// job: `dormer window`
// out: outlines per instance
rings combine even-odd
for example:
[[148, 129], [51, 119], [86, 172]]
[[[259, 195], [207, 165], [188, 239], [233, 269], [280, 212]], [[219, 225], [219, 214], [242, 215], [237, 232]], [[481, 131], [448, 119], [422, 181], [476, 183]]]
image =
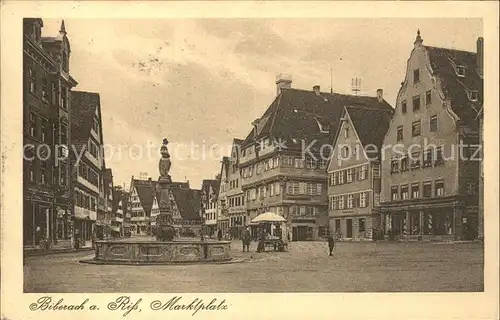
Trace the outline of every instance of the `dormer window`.
[[456, 72], [459, 77], [465, 77], [466, 74], [466, 70], [465, 66], [456, 66]]
[[478, 92], [476, 91], [470, 91], [469, 94], [469, 100], [474, 101], [478, 101]]
[[320, 119], [316, 118], [315, 119], [318, 125], [319, 129], [321, 133], [329, 133], [330, 131], [330, 126], [327, 124], [323, 124], [318, 120]]

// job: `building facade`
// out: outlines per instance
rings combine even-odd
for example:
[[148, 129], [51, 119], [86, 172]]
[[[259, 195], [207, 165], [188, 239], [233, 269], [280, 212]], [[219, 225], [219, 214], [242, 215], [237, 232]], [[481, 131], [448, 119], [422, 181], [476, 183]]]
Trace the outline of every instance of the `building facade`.
[[218, 217], [218, 221], [225, 221], [226, 225], [225, 228], [230, 234], [232, 239], [240, 239], [246, 226], [249, 226], [250, 223], [245, 204], [244, 194], [241, 188], [241, 172], [239, 168], [239, 161], [243, 140], [239, 139], [233, 139], [232, 152], [230, 157], [224, 157], [221, 173], [221, 186], [219, 194]]
[[102, 205], [99, 209], [100, 203], [104, 203], [104, 186], [103, 171], [104, 165], [103, 142], [100, 96], [96, 93], [73, 91], [71, 95], [72, 103], [72, 144], [76, 152], [71, 154], [71, 163], [73, 168], [72, 181], [74, 204], [74, 224], [75, 231], [80, 239], [86, 241], [90, 241], [95, 233], [95, 225], [98, 218], [98, 210], [103, 211]]
[[51, 244], [59, 243], [71, 245], [70, 240], [72, 233], [71, 215], [72, 215], [69, 151], [71, 132], [71, 106], [70, 91], [78, 84], [70, 75], [69, 61], [71, 50], [63, 20], [57, 37], [42, 37], [43, 20], [38, 18], [24, 18], [23, 23], [23, 137], [24, 149], [23, 170], [24, 174], [23, 185], [23, 241], [25, 246], [39, 245], [42, 238]]
[[328, 166], [329, 182], [328, 192], [329, 200], [329, 212], [330, 222], [329, 229], [338, 239], [353, 240], [372, 240], [375, 234], [381, 230], [381, 217], [379, 209], [379, 204], [381, 187], [380, 164], [380, 152], [371, 152], [371, 150], [380, 150], [383, 140], [388, 128], [393, 111], [392, 107], [383, 100], [382, 92], [379, 88], [378, 95], [378, 101], [373, 100], [371, 104], [360, 106], [349, 105], [345, 107], [341, 119], [341, 124], [334, 139], [333, 148], [334, 152]]
[[483, 85], [477, 68], [482, 58], [475, 53], [423, 45], [423, 40], [418, 32], [407, 66], [407, 72], [397, 98], [395, 112], [383, 145], [399, 147], [388, 149], [383, 158], [381, 166], [383, 180], [381, 198], [385, 230], [386, 234], [390, 237], [410, 239], [457, 239], [477, 237], [478, 227], [478, 209], [479, 161], [475, 160], [478, 149], [479, 137], [479, 128], [477, 117], [481, 104]]
[[183, 185], [178, 184], [171, 187], [169, 194], [172, 210], [174, 227], [177, 230], [177, 234], [181, 237], [198, 237], [201, 233], [202, 224], [201, 213], [201, 190], [193, 190], [189, 188], [184, 188]]
[[[327, 188], [327, 165], [330, 154], [332, 141], [338, 127], [343, 107], [352, 103], [364, 102], [367, 98], [341, 94], [321, 92], [320, 86], [314, 86], [312, 90], [291, 89], [291, 76], [278, 75], [276, 83], [278, 95], [261, 117], [253, 122], [253, 128], [243, 143], [239, 164], [241, 172], [241, 183], [248, 215], [246, 221], [251, 221], [259, 214], [266, 211], [276, 212], [286, 218], [291, 241], [324, 239], [328, 235], [329, 226]], [[369, 101], [377, 99], [370, 97]], [[253, 228], [254, 236], [257, 230]]]
[[217, 203], [219, 187], [219, 180], [213, 179], [206, 179], [202, 181], [201, 192], [202, 200], [204, 207], [205, 215], [204, 222], [205, 234], [209, 236], [215, 235], [219, 229], [217, 221]]

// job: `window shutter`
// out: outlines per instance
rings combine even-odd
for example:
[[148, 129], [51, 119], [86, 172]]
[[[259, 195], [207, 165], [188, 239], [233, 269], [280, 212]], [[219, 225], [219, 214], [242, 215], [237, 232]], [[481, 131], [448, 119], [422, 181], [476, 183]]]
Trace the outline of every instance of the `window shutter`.
[[365, 203], [365, 207], [368, 207], [369, 205], [369, 197], [370, 193], [369, 192], [365, 192], [365, 199], [366, 199]]

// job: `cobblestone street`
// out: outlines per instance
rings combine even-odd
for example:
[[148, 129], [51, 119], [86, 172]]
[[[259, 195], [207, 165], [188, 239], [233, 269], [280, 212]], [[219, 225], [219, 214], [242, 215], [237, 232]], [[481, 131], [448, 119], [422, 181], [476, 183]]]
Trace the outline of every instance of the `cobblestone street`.
[[[334, 257], [327, 256], [327, 244], [320, 242], [292, 242], [288, 253], [242, 253], [240, 242], [234, 240], [232, 245], [233, 257], [246, 259], [241, 263], [218, 265], [155, 266], [90, 265], [78, 262], [79, 260], [92, 257], [94, 253], [82, 252], [30, 257], [26, 258], [24, 268], [24, 292], [91, 292], [101, 293], [122, 292], [161, 293], [174, 292], [347, 292], [430, 291], [483, 291], [483, 243], [337, 243]], [[251, 247], [255, 251], [256, 243]]]

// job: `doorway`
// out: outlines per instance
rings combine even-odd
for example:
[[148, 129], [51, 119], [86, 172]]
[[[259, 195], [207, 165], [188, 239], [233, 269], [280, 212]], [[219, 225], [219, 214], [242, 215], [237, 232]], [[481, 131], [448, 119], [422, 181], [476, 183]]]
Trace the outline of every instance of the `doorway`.
[[292, 228], [292, 241], [305, 241], [307, 240], [308, 228], [305, 226], [297, 226]]
[[346, 222], [346, 238], [352, 238], [352, 219], [347, 219]]

